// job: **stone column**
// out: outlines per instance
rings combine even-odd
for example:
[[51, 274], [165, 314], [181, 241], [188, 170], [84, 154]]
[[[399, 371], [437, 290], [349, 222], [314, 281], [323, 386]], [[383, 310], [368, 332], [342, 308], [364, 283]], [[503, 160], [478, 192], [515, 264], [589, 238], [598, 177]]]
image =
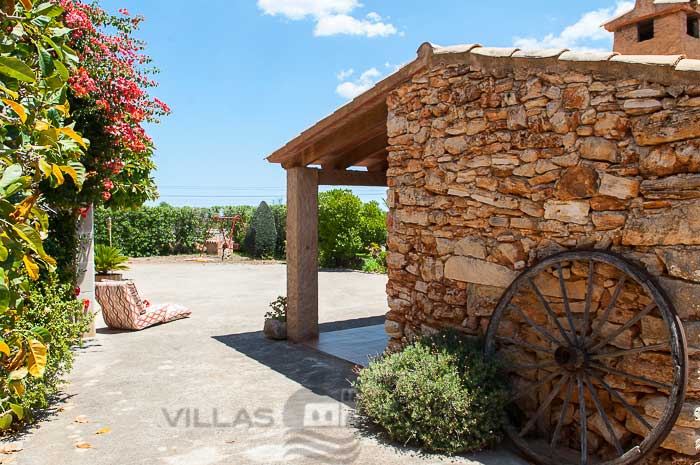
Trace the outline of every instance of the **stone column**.
[[287, 317], [288, 337], [291, 342], [302, 342], [315, 339], [319, 336], [318, 315], [318, 170], [304, 168], [289, 168], [287, 172], [287, 197], [288, 205], [287, 228], [287, 275], [288, 313]]
[[[94, 250], [94, 210], [93, 205], [89, 205], [84, 217], [79, 218], [77, 226], [79, 243], [79, 249], [77, 263], [77, 285], [81, 292], [79, 296], [80, 301], [89, 300], [90, 304], [86, 311], [91, 314], [95, 314], [97, 306], [95, 298], [95, 273]], [[90, 328], [84, 337], [92, 337], [96, 336], [94, 319], [91, 324]]]

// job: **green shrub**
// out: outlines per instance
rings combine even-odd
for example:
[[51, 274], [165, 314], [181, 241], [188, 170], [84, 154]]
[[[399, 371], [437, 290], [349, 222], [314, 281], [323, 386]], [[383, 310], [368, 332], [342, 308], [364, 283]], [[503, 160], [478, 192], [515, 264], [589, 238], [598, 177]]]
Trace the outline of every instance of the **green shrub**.
[[269, 258], [274, 257], [277, 244], [277, 227], [275, 221], [275, 217], [273, 212], [266, 202], [262, 201], [254, 214], [245, 239], [245, 250], [253, 256], [257, 258]]
[[[88, 331], [92, 317], [85, 314], [83, 302], [76, 300], [73, 287], [67, 284], [57, 284], [55, 275], [32, 284], [30, 295], [17, 323], [17, 328], [27, 330], [38, 327], [44, 327], [50, 336], [46, 341], [48, 349], [47, 354], [47, 364], [42, 378], [26, 377], [26, 392], [21, 398], [22, 406], [28, 411], [45, 408], [60, 389], [65, 377], [71, 369], [74, 357], [73, 348], [82, 344], [81, 335]], [[31, 415], [24, 419], [31, 420]]]
[[275, 250], [275, 258], [282, 259], [286, 259], [286, 227], [287, 209], [286, 205], [275, 205], [271, 207], [274, 215], [277, 234], [277, 238]]
[[372, 244], [386, 244], [387, 238], [387, 234], [386, 213], [380, 209], [379, 203], [374, 201], [363, 204], [360, 216], [359, 227], [359, 232], [361, 240], [364, 246], [369, 246]]
[[357, 405], [359, 415], [384, 429], [392, 440], [417, 446], [426, 451], [454, 454], [476, 451], [495, 445], [501, 440], [505, 406], [508, 391], [496, 366], [484, 361], [480, 343], [466, 338], [455, 332], [448, 332], [436, 336], [423, 338], [401, 352], [388, 355], [371, 363], [368, 368], [361, 371], [355, 385], [358, 392]]
[[320, 262], [321, 266], [330, 268], [341, 267], [355, 267], [358, 255], [364, 252], [362, 239], [359, 233], [359, 226], [361, 221], [362, 201], [349, 190], [335, 189], [319, 194], [319, 242]]

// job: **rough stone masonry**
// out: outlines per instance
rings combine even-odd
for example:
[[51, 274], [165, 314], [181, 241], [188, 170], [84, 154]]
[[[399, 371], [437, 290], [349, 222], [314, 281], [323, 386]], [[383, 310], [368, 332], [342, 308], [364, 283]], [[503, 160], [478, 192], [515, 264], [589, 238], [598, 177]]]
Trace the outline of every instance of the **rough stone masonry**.
[[[386, 327], [395, 348], [415, 336], [451, 326], [469, 334], [483, 334], [500, 296], [520, 272], [540, 259], [566, 249], [587, 248], [619, 251], [657, 277], [670, 296], [684, 322], [690, 350], [690, 394], [676, 428], [663, 447], [680, 453], [662, 460], [690, 463], [684, 456], [700, 454], [700, 197], [700, 72], [700, 61], [685, 60], [685, 72], [677, 64], [682, 57], [618, 57], [565, 53], [542, 54], [503, 49], [465, 47], [445, 51], [424, 45], [421, 53], [430, 55], [427, 68], [393, 91], [388, 99], [389, 171], [389, 311]], [[651, 402], [644, 406], [645, 416], [658, 419], [658, 408]], [[625, 428], [635, 432], [635, 425], [628, 422]], [[654, 332], [651, 323], [643, 330]]]

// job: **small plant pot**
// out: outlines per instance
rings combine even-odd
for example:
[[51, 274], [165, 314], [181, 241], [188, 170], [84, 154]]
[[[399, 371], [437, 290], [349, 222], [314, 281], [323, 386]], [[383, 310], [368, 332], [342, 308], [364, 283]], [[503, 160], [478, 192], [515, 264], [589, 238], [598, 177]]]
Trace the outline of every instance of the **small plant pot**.
[[96, 282], [115, 281], [123, 281], [123, 274], [121, 273], [111, 273], [107, 274], [96, 274], [95, 278]]
[[281, 321], [273, 319], [266, 319], [264, 326], [264, 333], [267, 338], [274, 340], [287, 340], [287, 326], [286, 322]]

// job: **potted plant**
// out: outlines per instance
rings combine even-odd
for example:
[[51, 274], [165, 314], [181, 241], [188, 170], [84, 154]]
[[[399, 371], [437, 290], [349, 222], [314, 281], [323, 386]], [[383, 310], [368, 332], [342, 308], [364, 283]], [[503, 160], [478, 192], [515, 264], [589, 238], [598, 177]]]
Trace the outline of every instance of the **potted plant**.
[[283, 340], [287, 339], [287, 304], [288, 302], [286, 297], [281, 296], [269, 304], [272, 310], [265, 315], [264, 333], [269, 339], [278, 340]]
[[96, 279], [98, 282], [105, 281], [121, 281], [123, 277], [122, 273], [115, 273], [115, 271], [121, 271], [130, 269], [125, 264], [129, 259], [127, 256], [123, 255], [121, 250], [115, 247], [103, 245], [100, 244], [95, 246], [95, 268], [97, 272]]

